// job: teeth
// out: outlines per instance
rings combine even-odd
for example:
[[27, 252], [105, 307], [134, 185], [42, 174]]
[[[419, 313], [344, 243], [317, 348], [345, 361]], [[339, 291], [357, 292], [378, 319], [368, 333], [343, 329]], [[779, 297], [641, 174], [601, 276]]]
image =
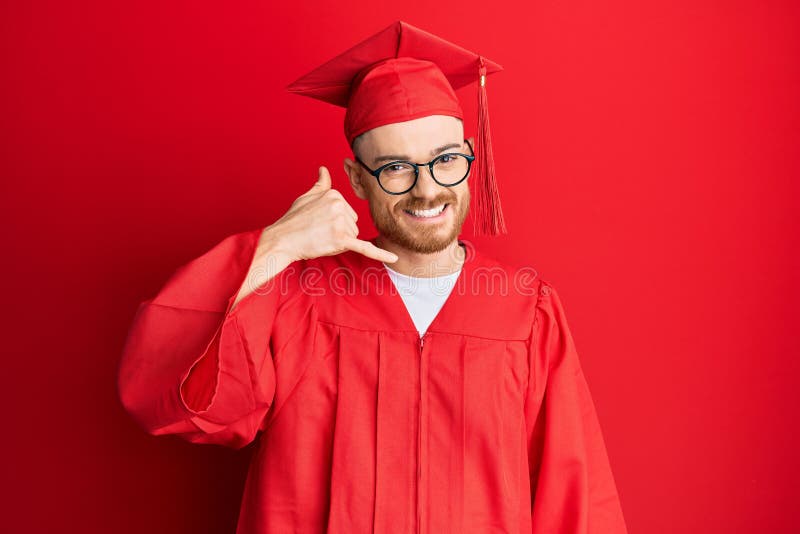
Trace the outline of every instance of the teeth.
[[415, 216], [420, 217], [433, 217], [439, 215], [444, 209], [445, 205], [444, 204], [438, 207], [426, 210], [412, 210], [408, 211]]

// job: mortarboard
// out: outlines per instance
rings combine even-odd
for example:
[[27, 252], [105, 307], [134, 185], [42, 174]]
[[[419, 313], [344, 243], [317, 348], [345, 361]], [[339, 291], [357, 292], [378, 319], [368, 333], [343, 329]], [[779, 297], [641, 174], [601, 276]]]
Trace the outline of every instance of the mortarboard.
[[485, 84], [486, 76], [502, 69], [501, 65], [402, 21], [398, 21], [359, 43], [290, 84], [287, 88], [290, 92], [315, 98], [345, 108], [344, 132], [350, 147], [358, 135], [378, 126], [433, 115], [449, 115], [463, 120], [463, 111], [454, 90], [475, 81], [479, 82], [478, 128], [473, 175], [475, 205], [474, 224], [476, 233], [493, 235], [506, 232], [495, 175]]

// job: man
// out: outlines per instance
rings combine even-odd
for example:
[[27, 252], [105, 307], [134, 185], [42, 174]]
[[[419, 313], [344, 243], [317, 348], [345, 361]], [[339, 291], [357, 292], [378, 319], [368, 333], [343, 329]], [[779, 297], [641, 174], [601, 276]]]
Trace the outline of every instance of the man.
[[[290, 90], [347, 107], [344, 130], [355, 156], [344, 160], [344, 170], [357, 197], [367, 201], [379, 235], [369, 241], [357, 238], [356, 213], [332, 186], [327, 168], [320, 167], [317, 182], [294, 202], [286, 214], [268, 227], [235, 234], [177, 271], [156, 297], [140, 304], [121, 363], [118, 387], [124, 406], [151, 435], [174, 434], [192, 442], [241, 448], [259, 438], [249, 470], [237, 533], [450, 533], [619, 534], [627, 532], [598, 420], [558, 295], [548, 282], [491, 259], [458, 239], [470, 202], [470, 182], [479, 197], [478, 228], [493, 234], [504, 230], [490, 161], [484, 78], [500, 66], [400, 21], [293, 83]], [[480, 76], [481, 100], [478, 140], [464, 138], [463, 115], [453, 88]]]

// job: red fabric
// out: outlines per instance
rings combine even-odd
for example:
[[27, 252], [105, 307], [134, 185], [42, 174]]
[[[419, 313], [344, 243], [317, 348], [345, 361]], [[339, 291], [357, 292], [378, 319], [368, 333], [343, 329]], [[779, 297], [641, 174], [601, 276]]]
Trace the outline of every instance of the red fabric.
[[387, 59], [364, 71], [354, 79], [344, 123], [345, 133], [349, 144], [359, 135], [378, 126], [411, 120], [431, 115], [444, 115], [453, 116], [463, 120], [463, 112], [455, 92], [438, 66], [430, 61], [407, 57]]
[[[422, 340], [382, 264], [352, 252], [295, 263], [230, 309], [249, 266], [261, 229], [233, 235], [177, 271], [155, 298], [142, 302], [128, 337], [118, 377], [122, 403], [149, 434], [176, 434], [189, 441], [240, 448], [258, 438], [246, 483], [237, 532], [243, 534], [290, 532], [325, 533], [446, 533], [623, 534], [626, 528], [597, 416], [558, 294], [549, 283], [538, 278], [519, 291], [520, 271], [471, 250], [452, 292]], [[506, 275], [507, 291], [490, 283], [492, 273]]]

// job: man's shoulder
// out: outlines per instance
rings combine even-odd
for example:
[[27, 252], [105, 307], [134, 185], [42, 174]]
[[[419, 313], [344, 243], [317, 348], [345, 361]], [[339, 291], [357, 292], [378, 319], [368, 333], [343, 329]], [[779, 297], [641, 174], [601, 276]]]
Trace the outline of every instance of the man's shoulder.
[[471, 254], [474, 265], [472, 270], [473, 276], [478, 278], [495, 276], [503, 278], [517, 290], [517, 294], [524, 297], [529, 297], [539, 291], [540, 287], [549, 285], [533, 262], [522, 261], [500, 257], [477, 247], [473, 244], [467, 244], [468, 261]]

